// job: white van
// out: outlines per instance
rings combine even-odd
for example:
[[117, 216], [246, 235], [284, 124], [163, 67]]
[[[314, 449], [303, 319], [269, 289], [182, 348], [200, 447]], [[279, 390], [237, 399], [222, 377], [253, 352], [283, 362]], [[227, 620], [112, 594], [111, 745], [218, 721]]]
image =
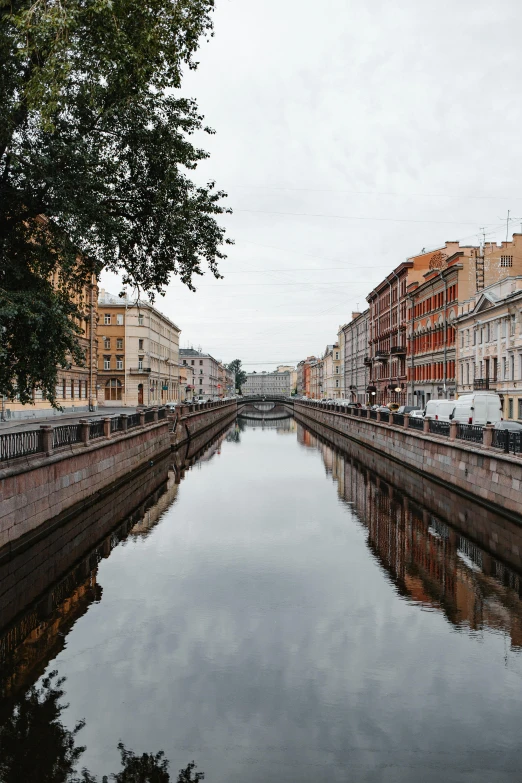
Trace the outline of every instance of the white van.
[[425, 418], [448, 422], [452, 420], [454, 411], [456, 404], [455, 400], [438, 399], [428, 401], [425, 408], [424, 413]]
[[462, 394], [455, 403], [454, 419], [460, 423], [480, 425], [494, 424], [502, 420], [502, 409], [500, 397], [498, 394], [490, 392], [475, 392], [467, 394]]

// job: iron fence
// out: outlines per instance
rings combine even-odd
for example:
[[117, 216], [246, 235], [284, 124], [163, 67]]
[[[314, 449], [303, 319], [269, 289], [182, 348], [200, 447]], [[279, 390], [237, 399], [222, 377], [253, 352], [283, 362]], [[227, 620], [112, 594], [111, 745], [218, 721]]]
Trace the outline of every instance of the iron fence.
[[389, 421], [389, 414], [388, 412], [382, 411], [380, 414], [380, 421], [383, 422], [388, 423]]
[[397, 425], [398, 426], [404, 426], [404, 415], [402, 414], [394, 413], [393, 416], [393, 424]]
[[97, 420], [90, 421], [89, 438], [91, 440], [104, 436], [104, 423], [102, 419]]
[[419, 430], [423, 430], [424, 426], [424, 419], [420, 417], [411, 417], [410, 415], [408, 423], [408, 428]]
[[120, 416], [115, 417], [111, 418], [111, 433], [117, 432], [122, 430], [123, 428], [123, 421]]
[[53, 427], [53, 434], [52, 445], [53, 449], [77, 443], [81, 441], [80, 432], [80, 424], [72, 424], [70, 425], [61, 425]]
[[474, 425], [459, 423], [457, 425], [457, 439], [478, 443], [483, 443], [483, 427], [479, 425]]
[[140, 414], [138, 413], [134, 413], [136, 414], [129, 415], [127, 419], [127, 429], [130, 429], [140, 425]]
[[165, 419], [167, 416], [167, 412], [166, 408], [160, 408], [158, 412], [158, 419], [161, 420]]
[[495, 447], [503, 449], [505, 453], [522, 454], [522, 432], [516, 432], [505, 429], [502, 430], [494, 430], [492, 444]]
[[370, 410], [370, 419], [376, 420], [377, 418], [377, 411], [373, 410]]
[[3, 461], [42, 452], [43, 448], [42, 432], [39, 429], [20, 432], [0, 434], [0, 461]]
[[451, 423], [434, 419], [429, 419], [429, 432], [437, 435], [449, 436], [450, 430], [450, 424]]
[[145, 423], [150, 423], [150, 422], [154, 421], [154, 414], [155, 414], [154, 410], [149, 410], [145, 412]]

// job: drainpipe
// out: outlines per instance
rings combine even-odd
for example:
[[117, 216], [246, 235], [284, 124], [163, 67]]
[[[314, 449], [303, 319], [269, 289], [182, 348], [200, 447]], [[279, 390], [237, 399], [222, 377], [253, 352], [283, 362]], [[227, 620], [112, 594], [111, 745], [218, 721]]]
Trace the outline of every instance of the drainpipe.
[[439, 271], [439, 275], [444, 283], [444, 355], [443, 378], [443, 387], [445, 398], [447, 400], [447, 280], [441, 271]]

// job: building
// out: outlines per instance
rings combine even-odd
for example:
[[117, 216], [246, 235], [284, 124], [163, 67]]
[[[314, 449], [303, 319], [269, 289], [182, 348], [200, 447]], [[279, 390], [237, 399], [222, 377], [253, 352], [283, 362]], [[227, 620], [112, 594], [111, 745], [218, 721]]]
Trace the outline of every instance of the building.
[[226, 367], [225, 379], [226, 383], [226, 396], [232, 396], [236, 394], [236, 376], [235, 372]]
[[194, 366], [181, 362], [179, 366], [179, 379], [180, 399], [182, 402], [193, 399], [195, 386], [194, 385]]
[[[97, 310], [98, 289], [95, 274], [71, 297], [82, 311], [82, 317], [78, 323], [82, 331], [78, 337], [78, 341], [85, 358], [82, 366], [73, 365], [69, 368], [59, 368], [57, 373], [56, 400], [64, 412], [86, 412], [95, 410], [97, 403], [97, 327], [98, 323]], [[33, 404], [22, 404], [19, 400], [2, 398], [0, 416], [1, 420], [52, 416], [60, 412], [44, 397], [42, 389], [33, 389]]]
[[210, 355], [192, 348], [182, 348], [180, 351], [180, 361], [194, 368], [194, 392], [196, 396], [201, 396], [214, 399], [223, 396], [222, 389], [222, 374], [220, 374], [220, 362]]
[[433, 258], [438, 258], [440, 254], [449, 257], [459, 250], [459, 242], [446, 242], [445, 247], [409, 258], [389, 274], [367, 297], [369, 305], [368, 326], [369, 350], [368, 355], [370, 370], [368, 393], [377, 404], [385, 404], [390, 401], [404, 404], [407, 400], [407, 376], [406, 372], [407, 336], [407, 290], [412, 284], [420, 283], [424, 275], [429, 269]]
[[337, 344], [339, 348], [339, 394], [340, 398], [344, 399], [346, 395], [345, 388], [345, 336], [344, 327], [340, 325], [338, 330], [337, 339]]
[[503, 403], [504, 418], [522, 420], [522, 275], [506, 278], [489, 286], [461, 304], [458, 317], [455, 325], [457, 329], [457, 359], [458, 393], [487, 390], [495, 391], [500, 395]]
[[407, 287], [408, 309], [408, 349], [407, 368], [408, 402], [422, 407], [431, 399], [454, 399], [457, 390], [456, 367], [456, 338], [455, 320], [459, 312], [459, 303], [474, 301], [483, 289], [510, 275], [522, 274], [522, 235], [513, 235], [513, 241], [499, 245], [489, 243], [480, 247], [461, 246], [451, 255], [441, 252], [435, 253], [430, 260], [429, 267], [422, 278]]
[[323, 376], [322, 397], [328, 399], [340, 399], [341, 397], [340, 354], [338, 342], [327, 346], [323, 358]]
[[310, 399], [321, 399], [323, 396], [324, 370], [324, 363], [321, 357], [310, 363]]
[[270, 396], [274, 395], [281, 396], [281, 395], [288, 396], [291, 394], [291, 373], [287, 371], [283, 372], [273, 372], [269, 373], [264, 371], [259, 373], [248, 373], [246, 382], [242, 385], [242, 394], [245, 396], [255, 395], [253, 396]]
[[179, 380], [179, 341], [180, 329], [152, 305], [127, 298], [112, 295], [101, 289], [98, 301], [99, 324], [98, 329], [98, 400], [101, 406], [155, 406], [180, 399]]
[[340, 328], [341, 340], [344, 350], [342, 358], [342, 367], [344, 371], [343, 385], [345, 397], [351, 401], [364, 404], [373, 400], [372, 390], [368, 391], [370, 366], [368, 358], [369, 351], [368, 344], [368, 322], [369, 310], [367, 309], [363, 312], [352, 312], [352, 320]]
[[294, 394], [297, 389], [297, 372], [296, 368], [290, 365], [280, 365], [276, 368], [276, 372], [290, 372], [291, 378], [290, 382], [291, 384], [291, 393]]

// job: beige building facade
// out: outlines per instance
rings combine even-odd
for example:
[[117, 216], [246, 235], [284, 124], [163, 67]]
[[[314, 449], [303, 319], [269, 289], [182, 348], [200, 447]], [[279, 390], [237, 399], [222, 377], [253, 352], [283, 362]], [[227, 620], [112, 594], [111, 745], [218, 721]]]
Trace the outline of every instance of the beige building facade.
[[344, 396], [351, 401], [363, 404], [367, 402], [373, 403], [371, 391], [368, 391], [370, 374], [369, 347], [368, 343], [369, 317], [369, 309], [362, 312], [352, 312], [352, 320], [339, 329], [343, 336], [342, 341], [344, 348], [343, 364], [344, 372]]
[[522, 275], [507, 278], [489, 286], [461, 304], [459, 308], [460, 314], [457, 320], [457, 386], [459, 394], [475, 391], [494, 391], [501, 396], [505, 419], [522, 421]]
[[248, 373], [246, 382], [242, 385], [242, 394], [245, 396], [254, 395], [268, 396], [272, 395], [279, 396], [289, 396], [291, 393], [291, 376], [290, 372], [277, 372], [272, 372]]
[[100, 406], [112, 407], [127, 406], [155, 406], [180, 400], [179, 375], [179, 337], [181, 330], [169, 319], [150, 304], [137, 302], [126, 297], [115, 296], [102, 290], [98, 299], [98, 401]]

